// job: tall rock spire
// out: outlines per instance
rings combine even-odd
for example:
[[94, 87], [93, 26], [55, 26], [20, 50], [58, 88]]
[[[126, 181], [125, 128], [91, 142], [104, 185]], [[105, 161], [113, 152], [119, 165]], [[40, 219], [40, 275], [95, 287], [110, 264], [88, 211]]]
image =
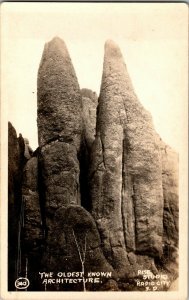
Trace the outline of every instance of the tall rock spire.
[[80, 137], [82, 128], [81, 115], [81, 99], [80, 90], [76, 75], [67, 49], [64, 41], [57, 37], [55, 37], [50, 42], [45, 45], [38, 73], [38, 124], [39, 146], [42, 146], [60, 137], [64, 140], [69, 140], [69, 142], [73, 142], [78, 149], [80, 142]]
[[80, 147], [82, 130], [82, 113], [81, 98], [79, 86], [75, 72], [68, 52], [65, 43], [59, 38], [56, 37], [45, 45], [38, 73], [38, 123], [39, 145], [41, 147], [42, 161], [48, 198], [54, 208], [62, 204], [77, 203], [79, 195], [79, 168], [77, 156]]
[[[60, 207], [72, 204], [76, 204], [80, 203], [79, 170], [78, 154], [80, 150], [80, 146], [83, 127], [82, 118], [82, 106], [79, 86], [75, 72], [68, 52], [65, 44], [61, 39], [56, 37], [46, 44], [43, 53], [38, 73], [38, 129], [40, 152], [39, 160], [44, 186], [45, 193], [46, 209], [49, 215], [54, 215], [55, 211]], [[50, 223], [48, 226], [51, 227]]]
[[59, 264], [55, 254], [60, 246], [57, 237], [61, 239], [57, 226], [57, 214], [59, 214], [61, 219], [63, 218], [62, 207], [67, 207], [71, 204], [80, 204], [80, 187], [79, 180], [80, 170], [78, 157], [79, 155], [82, 136], [83, 125], [82, 116], [82, 107], [80, 90], [76, 75], [68, 52], [65, 44], [61, 39], [56, 37], [45, 45], [38, 73], [38, 118], [39, 154], [40, 189], [41, 193], [41, 202], [45, 208], [45, 221], [47, 240], [47, 248], [42, 261], [42, 265], [47, 265], [48, 261], [53, 261], [54, 266], [50, 265], [50, 269]]
[[97, 118], [97, 129], [96, 138], [93, 146], [91, 163], [91, 191], [93, 214], [98, 224], [102, 239], [105, 253], [109, 260], [113, 262], [114, 267], [119, 269], [120, 262], [127, 253], [151, 254], [152, 257], [161, 255], [162, 251], [163, 211], [162, 181], [161, 172], [161, 160], [157, 140], [157, 135], [153, 127], [151, 116], [142, 106], [138, 100], [134, 90], [120, 51], [117, 45], [111, 41], [107, 41], [105, 45], [105, 49], [103, 71]]

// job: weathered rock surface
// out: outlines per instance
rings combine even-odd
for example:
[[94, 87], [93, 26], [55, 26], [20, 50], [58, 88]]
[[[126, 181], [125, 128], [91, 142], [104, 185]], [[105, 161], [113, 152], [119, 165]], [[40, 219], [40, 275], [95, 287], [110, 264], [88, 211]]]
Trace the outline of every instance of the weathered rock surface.
[[19, 166], [20, 154], [19, 145], [17, 137], [16, 131], [10, 122], [8, 124], [8, 155], [9, 159], [8, 164], [8, 168], [9, 178], [8, 176], [9, 182], [9, 191], [11, 199], [11, 202], [14, 202], [14, 188], [16, 188], [17, 183], [19, 175]]
[[29, 278], [30, 282], [29, 290], [40, 289], [39, 278], [39, 271], [41, 264], [41, 259], [42, 259], [45, 246], [45, 230], [44, 215], [41, 213], [44, 213], [42, 205], [43, 205], [43, 200], [40, 193], [40, 186], [38, 160], [37, 156], [33, 156], [35, 157], [30, 158], [26, 164], [23, 171], [22, 194], [22, 203], [20, 213], [20, 220], [21, 222], [19, 231], [20, 239], [19, 245], [20, 251], [19, 263], [21, 267], [20, 268], [20, 276], [25, 277], [29, 274]]
[[79, 180], [79, 162], [77, 157], [78, 153], [76, 148], [73, 144], [57, 141], [56, 141], [41, 148], [40, 159], [40, 163], [42, 167], [42, 179], [44, 183], [45, 187], [46, 203], [46, 207], [49, 214], [54, 214], [55, 210], [62, 206], [66, 206], [70, 204], [76, 204], [80, 203]]
[[92, 211], [98, 225], [103, 244], [103, 249], [107, 257], [112, 263], [115, 268], [121, 270], [125, 263], [127, 266], [127, 252], [146, 254], [153, 257], [162, 255], [163, 217], [163, 198], [161, 172], [161, 161], [156, 134], [152, 122], [150, 114], [142, 107], [135, 94], [125, 65], [119, 48], [112, 42], [108, 41], [105, 46], [105, 51], [102, 81], [98, 107], [96, 139], [93, 148], [91, 162], [91, 179]]
[[65, 44], [62, 40], [57, 37], [45, 45], [38, 73], [37, 91], [38, 95], [38, 116], [37, 121], [38, 125], [39, 145], [40, 147], [54, 140], [61, 138], [66, 143], [73, 143], [77, 149], [80, 147], [81, 134], [82, 130], [82, 111], [80, 89], [70, 57]]
[[[38, 120], [39, 142], [40, 149], [39, 154], [39, 164], [41, 172], [41, 180], [44, 186], [45, 210], [47, 240], [46, 238], [47, 247], [42, 260], [43, 266], [53, 271], [62, 270], [76, 271], [81, 269], [81, 264], [78, 253], [77, 243], [74, 239], [73, 230], [77, 233], [78, 228], [82, 229], [82, 233], [76, 238], [83, 248], [82, 235], [87, 236], [86, 243], [86, 260], [85, 265], [86, 269], [91, 270], [94, 268], [102, 269], [106, 267], [113, 270], [111, 266], [107, 263], [100, 248], [100, 241], [93, 218], [82, 207], [76, 206], [81, 204], [80, 181], [80, 168], [82, 157], [82, 147], [86, 147], [84, 141], [91, 143], [91, 131], [94, 136], [95, 116], [92, 117], [92, 126], [88, 129], [85, 125], [85, 131], [83, 124], [87, 120], [90, 113], [95, 114], [94, 108], [90, 110], [91, 106], [91, 102], [95, 96], [88, 91], [87, 97], [82, 98], [85, 103], [86, 99], [89, 103], [86, 111], [82, 106], [82, 99], [76, 76], [64, 42], [56, 38], [49, 42], [45, 47], [38, 74]], [[70, 287], [56, 285], [51, 289], [65, 289]], [[84, 289], [81, 284], [77, 288]], [[76, 289], [73, 285], [71, 288]]]
[[38, 249], [39, 244], [41, 244], [43, 239], [43, 233], [41, 210], [39, 198], [38, 187], [38, 161], [37, 157], [32, 157], [27, 163], [23, 171], [22, 197], [24, 208], [23, 216], [24, 220], [23, 227], [24, 225], [24, 235], [25, 247], [27, 248], [27, 252], [31, 252], [36, 251], [36, 247]]
[[8, 246], [9, 244], [8, 253], [8, 258], [9, 262], [8, 267], [9, 281], [8, 286], [10, 290], [13, 290], [17, 271], [16, 265], [18, 249], [18, 241], [17, 236], [19, 224], [19, 219], [22, 193], [21, 192], [22, 175], [23, 167], [25, 162], [24, 155], [24, 140], [20, 134], [18, 139], [16, 131], [10, 122], [8, 124]]
[[179, 196], [178, 187], [178, 176], [179, 172], [178, 167], [178, 154], [160, 139], [160, 143], [162, 159], [162, 181], [164, 202], [163, 225], [164, 225], [163, 246], [163, 255], [161, 263], [163, 267], [169, 274], [174, 280], [178, 275], [178, 253], [179, 231], [179, 203], [178, 194]]
[[60, 38], [55, 38], [45, 45], [38, 73], [38, 126], [40, 153], [40, 162], [42, 173], [42, 180], [44, 184], [45, 191], [46, 211], [47, 217], [46, 219], [48, 231], [53, 231], [54, 214], [57, 209], [62, 206], [66, 206], [70, 204], [76, 204], [80, 203], [79, 180], [79, 163], [78, 158], [82, 137], [83, 130], [82, 107], [80, 91], [79, 86], [71, 60], [65, 44]]
[[[100, 246], [100, 237], [94, 221], [90, 213], [80, 206], [76, 205], [70, 205], [70, 206], [59, 208], [55, 213], [54, 231], [50, 234], [46, 251], [43, 260], [43, 268], [48, 271], [49, 269], [55, 272], [62, 271], [67, 272], [71, 272], [75, 271], [80, 272], [84, 271], [84, 277], [87, 278], [88, 272], [112, 272], [112, 278], [115, 277], [115, 273], [113, 269], [106, 260]], [[58, 285], [60, 286], [55, 285], [50, 289], [70, 290], [70, 284]], [[97, 289], [101, 286], [97, 284], [86, 283], [87, 290], [92, 290]], [[83, 283], [72, 284], [72, 289], [83, 290]], [[84, 262], [84, 266], [82, 270], [81, 258]]]
[[98, 103], [98, 98], [96, 93], [88, 89], [81, 89], [82, 101], [82, 106], [84, 125], [84, 134], [86, 142], [86, 146], [88, 150], [89, 151], [90, 151], [92, 144], [95, 138], [96, 130], [96, 111]]
[[25, 148], [25, 150], [24, 155], [27, 160], [31, 158], [33, 154], [33, 150], [31, 148], [29, 144], [29, 140], [26, 138], [24, 138]]
[[[179, 235], [178, 220], [178, 158], [176, 153], [160, 139], [154, 129], [151, 116], [142, 106], [136, 96], [119, 48], [114, 42], [108, 41], [105, 46], [103, 73], [99, 100], [95, 92], [87, 89], [80, 90], [72, 63], [64, 42], [57, 37], [46, 44], [38, 72], [38, 121], [39, 147], [34, 153], [21, 136], [17, 139], [15, 129], [9, 123], [9, 245], [9, 278], [10, 276], [9, 290], [14, 290], [15, 275], [10, 275], [16, 270], [13, 265], [18, 264], [20, 276], [30, 275], [30, 285], [28, 290], [35, 291], [65, 290], [118, 291], [142, 291], [147, 287], [138, 285], [138, 280], [144, 280], [140, 271], [149, 270], [152, 277], [148, 281], [157, 283], [160, 277], [166, 278], [167, 285], [157, 285], [157, 290], [167, 290], [178, 275], [178, 239]], [[39, 271], [54, 272], [55, 276], [59, 272], [84, 272], [83, 279], [90, 277], [91, 272], [110, 272], [111, 276], [102, 276], [99, 283], [77, 281], [71, 284], [65, 283], [42, 284], [39, 275]]]
[[89, 174], [90, 158], [90, 154], [92, 147], [92, 145], [95, 139], [96, 129], [96, 112], [98, 101], [98, 99], [96, 93], [88, 89], [81, 89], [82, 101], [82, 108], [83, 126], [84, 124], [83, 133], [83, 137], [80, 154], [79, 158], [80, 162], [80, 187], [81, 201], [81, 205], [89, 211], [91, 211], [90, 193], [89, 182]]

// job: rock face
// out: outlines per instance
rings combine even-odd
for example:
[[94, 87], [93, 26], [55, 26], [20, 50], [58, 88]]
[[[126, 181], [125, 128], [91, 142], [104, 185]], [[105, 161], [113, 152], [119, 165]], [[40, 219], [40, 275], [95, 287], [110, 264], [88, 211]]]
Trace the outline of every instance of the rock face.
[[55, 38], [45, 45], [38, 73], [38, 120], [39, 146], [41, 147], [46, 144], [59, 139], [59, 138], [65, 142], [74, 144], [77, 149], [80, 147], [81, 134], [82, 130], [82, 118], [81, 114], [82, 110], [81, 103], [81, 98], [79, 86], [73, 66], [65, 44], [60, 38]]
[[79, 166], [78, 155], [80, 148], [83, 128], [82, 113], [81, 98], [79, 86], [66, 46], [63, 41], [58, 38], [54, 38], [53, 40], [46, 44], [44, 50], [38, 73], [38, 125], [40, 153], [39, 159], [42, 172], [42, 179], [44, 183], [47, 218], [47, 226], [49, 231], [53, 230], [53, 217], [57, 209], [63, 206], [80, 203], [79, 180]]
[[[65, 268], [71, 271], [80, 269], [82, 264], [78, 262], [77, 246], [73, 250], [74, 238], [69, 223], [76, 227], [81, 225], [84, 230], [83, 234], [87, 234], [86, 229], [85, 222], [91, 227], [92, 217], [88, 215], [91, 220], [85, 221], [85, 216], [84, 209], [80, 207], [71, 208], [67, 211], [66, 209], [72, 205], [80, 205], [81, 201], [80, 184], [80, 164], [83, 165], [82, 157], [86, 151], [82, 152], [86, 141], [90, 145], [92, 137], [90, 136], [94, 126], [94, 117], [93, 117], [91, 128], [87, 128], [86, 123], [84, 131], [84, 121], [87, 122], [88, 114], [92, 111], [94, 115], [94, 108], [91, 110], [89, 104], [86, 111], [82, 106], [82, 98], [76, 76], [67, 50], [63, 41], [58, 38], [55, 38], [45, 46], [38, 74], [38, 120], [39, 142], [39, 166], [41, 174], [41, 180], [45, 191], [44, 195], [45, 201], [45, 211], [46, 239], [47, 247], [42, 262], [42, 268], [46, 269], [46, 265], [52, 270]], [[105, 259], [101, 250], [98, 248], [100, 244], [99, 238], [97, 233], [92, 233], [88, 244], [89, 246], [89, 254], [96, 257], [100, 264], [108, 264]], [[88, 91], [87, 97], [83, 97], [83, 103], [87, 100], [91, 103], [94, 97], [91, 100], [91, 93]], [[91, 246], [92, 238], [96, 239], [98, 238], [98, 244]], [[84, 218], [79, 221], [78, 218], [78, 209]], [[72, 218], [68, 219], [70, 210], [72, 212]], [[91, 267], [94, 263], [92, 257], [91, 259]], [[70, 261], [71, 256], [76, 259]], [[56, 286], [53, 289], [61, 288]], [[107, 267], [111, 270], [111, 265]]]
[[[133, 291], [146, 290], [145, 286], [137, 284], [144, 279], [140, 272], [147, 269], [151, 277], [148, 281], [153, 283], [159, 291], [169, 289], [171, 282], [175, 283], [178, 276], [178, 240], [179, 236], [178, 221], [178, 158], [176, 153], [160, 139], [154, 128], [151, 116], [140, 103], [135, 93], [119, 48], [113, 41], [107, 41], [105, 45], [104, 63], [100, 96], [88, 89], [80, 89], [70, 57], [64, 42], [57, 37], [45, 45], [38, 73], [38, 123], [39, 147], [34, 153], [21, 136], [17, 139], [15, 131], [9, 123], [9, 243], [10, 279], [9, 290], [15, 290], [11, 274], [15, 261], [19, 267], [19, 277], [30, 277], [29, 291], [65, 291], [69, 290], [78, 291], [86, 290], [93, 291]], [[39, 272], [69, 272], [82, 272], [81, 280], [70, 283], [43, 284], [39, 277]], [[110, 272], [110, 277], [103, 276], [98, 283], [85, 281], [91, 273]], [[166, 277], [166, 285], [157, 285], [160, 276]], [[16, 253], [11, 240], [18, 241]], [[12, 230], [12, 220], [16, 221], [17, 226]], [[19, 203], [19, 208], [15, 211], [15, 203]]]
[[41, 174], [41, 180], [43, 185], [45, 202], [45, 213], [46, 211], [45, 222], [48, 248], [45, 257], [50, 260], [54, 252], [56, 256], [57, 246], [56, 242], [52, 243], [52, 238], [59, 233], [55, 230], [56, 218], [56, 211], [71, 204], [80, 204], [79, 163], [78, 157], [82, 138], [83, 126], [82, 113], [81, 96], [78, 82], [66, 46], [63, 41], [58, 38], [55, 38], [45, 45], [38, 73], [38, 121], [39, 143], [40, 148], [39, 163]]
[[18, 251], [18, 239], [17, 235], [19, 227], [20, 210], [21, 206], [22, 192], [21, 190], [22, 186], [22, 175], [23, 169], [25, 162], [24, 152], [25, 150], [23, 137], [20, 135], [18, 139], [16, 131], [10, 122], [8, 124], [8, 242], [9, 246], [8, 251], [8, 261], [9, 259], [8, 270], [9, 281], [8, 286], [9, 290], [14, 290], [14, 282], [18, 272], [17, 267], [15, 267], [17, 259]]
[[95, 219], [96, 219], [103, 243], [103, 248], [107, 258], [111, 261], [115, 268], [119, 270], [123, 269], [123, 263], [128, 264], [127, 253], [133, 252], [154, 257], [162, 255], [163, 219], [163, 199], [161, 169], [161, 158], [159, 152], [157, 139], [150, 115], [142, 106], [135, 95], [130, 79], [119, 48], [113, 42], [108, 41], [105, 46], [105, 51], [103, 73], [98, 109], [96, 138], [92, 149], [91, 182], [92, 212]]
[[22, 237], [20, 244], [21, 254], [20, 261], [21, 269], [20, 271], [22, 276], [27, 277], [27, 271], [30, 275], [30, 289], [35, 288], [39, 286], [38, 281], [38, 269], [41, 264], [42, 255], [44, 250], [45, 242], [45, 231], [42, 212], [43, 212], [42, 205], [42, 201], [39, 188], [40, 187], [38, 165], [38, 159], [35, 155], [34, 157], [30, 158], [26, 164], [23, 171], [22, 192], [22, 202], [20, 214], [22, 218], [21, 228], [20, 228]]
[[93, 142], [94, 142], [96, 131], [96, 111], [98, 103], [98, 98], [96, 93], [88, 89], [83, 89], [81, 90], [82, 100], [82, 106], [84, 125], [84, 135], [85, 137], [87, 150], [90, 151]]
[[[68, 207], [64, 206], [56, 211], [55, 218], [55, 222], [53, 225], [54, 232], [49, 237], [47, 249], [42, 262], [44, 268], [48, 273], [49, 267], [52, 271], [63, 270], [66, 272], [73, 272], [73, 270], [79, 272], [84, 272], [86, 277], [88, 272], [98, 271], [99, 272], [103, 271], [115, 273], [110, 264], [106, 260], [100, 246], [101, 245], [99, 234], [92, 216], [82, 206], [70, 205]], [[66, 285], [60, 286], [56, 285], [49, 288], [52, 290], [70, 290], [70, 285]], [[99, 290], [99, 285], [86, 283], [87, 290]], [[84, 284], [78, 283], [72, 286], [72, 290], [84, 290], [83, 285]], [[82, 261], [84, 261], [84, 265], [82, 267]]]
[[92, 146], [93, 143], [95, 139], [96, 129], [96, 112], [98, 103], [98, 99], [96, 93], [88, 89], [83, 89], [81, 90], [82, 100], [82, 108], [83, 126], [84, 124], [83, 133], [83, 140], [81, 149], [80, 154], [80, 187], [81, 201], [81, 205], [87, 209], [87, 210], [91, 211], [91, 201], [89, 201], [90, 197], [90, 189], [89, 184], [90, 186], [89, 175], [90, 157]]
[[178, 252], [179, 230], [179, 215], [178, 200], [179, 202], [178, 195], [178, 176], [179, 172], [178, 167], [178, 154], [172, 149], [167, 145], [160, 140], [160, 144], [162, 157], [162, 182], [163, 188], [164, 206], [163, 223], [164, 227], [163, 244], [163, 248], [164, 252], [162, 264], [163, 264], [165, 269], [169, 272], [170, 276], [174, 278], [178, 276]]
[[36, 246], [40, 244], [43, 237], [42, 219], [40, 203], [39, 199], [38, 184], [38, 161], [37, 157], [32, 157], [27, 163], [23, 171], [22, 197], [23, 202], [24, 206], [24, 234], [25, 245], [29, 252], [35, 251]]
[[29, 140], [26, 138], [24, 138], [25, 148], [24, 156], [25, 156], [27, 160], [31, 158], [33, 154], [33, 150], [31, 148], [29, 144]]

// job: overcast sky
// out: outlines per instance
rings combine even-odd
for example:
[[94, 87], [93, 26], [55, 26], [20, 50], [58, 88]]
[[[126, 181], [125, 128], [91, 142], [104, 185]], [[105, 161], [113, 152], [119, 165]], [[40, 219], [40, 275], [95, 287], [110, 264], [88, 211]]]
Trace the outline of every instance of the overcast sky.
[[37, 148], [37, 73], [44, 45], [56, 35], [64, 40], [68, 48], [78, 79], [81, 88], [89, 88], [99, 93], [101, 81], [104, 50], [104, 44], [107, 39], [113, 39], [120, 47], [137, 95], [143, 106], [151, 112], [156, 130], [167, 144], [179, 151], [187, 137], [186, 133], [187, 123], [187, 102], [188, 96], [187, 92], [188, 80], [187, 76], [188, 58], [188, 9], [186, 4], [172, 3], [74, 3], [67, 4], [62, 3], [4, 3], [1, 8], [2, 36], [2, 83], [3, 117], [11, 122], [19, 135], [20, 131], [24, 137], [28, 138], [33, 149]]

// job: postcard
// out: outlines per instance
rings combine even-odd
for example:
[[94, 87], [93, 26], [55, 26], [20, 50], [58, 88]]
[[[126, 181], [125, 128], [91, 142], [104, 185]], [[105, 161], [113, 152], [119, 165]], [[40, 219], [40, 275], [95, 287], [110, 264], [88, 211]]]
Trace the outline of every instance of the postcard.
[[184, 3], [77, 2], [43, 2], [39, 3], [5, 2], [1, 5], [1, 206], [1, 300], [15, 299], [103, 299], [187, 299], [187, 253], [188, 161], [187, 157], [188, 123], [188, 6]]

